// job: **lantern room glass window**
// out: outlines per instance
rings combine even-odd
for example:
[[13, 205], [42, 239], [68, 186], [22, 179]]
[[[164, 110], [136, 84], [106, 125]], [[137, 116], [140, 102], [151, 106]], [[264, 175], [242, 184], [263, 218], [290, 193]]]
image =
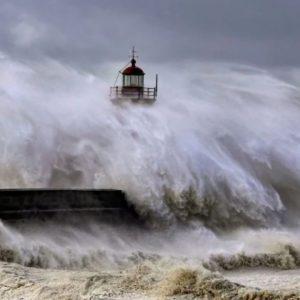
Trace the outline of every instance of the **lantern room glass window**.
[[144, 76], [142, 75], [124, 75], [123, 78], [123, 86], [130, 86], [143, 87], [144, 85]]

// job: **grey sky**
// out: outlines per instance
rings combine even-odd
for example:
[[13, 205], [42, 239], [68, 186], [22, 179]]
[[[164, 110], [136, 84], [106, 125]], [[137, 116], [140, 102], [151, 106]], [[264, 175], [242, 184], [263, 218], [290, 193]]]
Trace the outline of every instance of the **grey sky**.
[[47, 56], [75, 66], [91, 69], [103, 61], [126, 60], [129, 48], [135, 44], [145, 61], [175, 62], [188, 59], [197, 60], [216, 60], [240, 62], [262, 66], [300, 66], [300, 1], [294, 0], [150, 0], [135, 1], [131, 0], [2, 0], [0, 10], [0, 50], [19, 59], [28, 60], [40, 60]]

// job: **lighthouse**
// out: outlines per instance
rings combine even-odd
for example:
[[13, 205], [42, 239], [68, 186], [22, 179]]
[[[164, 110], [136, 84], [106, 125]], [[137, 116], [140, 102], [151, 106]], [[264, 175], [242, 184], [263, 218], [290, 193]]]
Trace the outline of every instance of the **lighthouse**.
[[136, 52], [133, 46], [130, 63], [129, 61], [130, 66], [126, 65], [125, 68], [120, 71], [116, 80], [117, 83], [120, 73], [122, 77], [122, 86], [115, 85], [110, 88], [110, 96], [111, 100], [115, 103], [119, 103], [125, 101], [130, 101], [136, 103], [151, 104], [156, 101], [157, 96], [158, 80], [158, 76], [156, 74], [155, 87], [145, 87], [144, 82], [145, 72], [141, 68], [137, 66], [136, 58]]

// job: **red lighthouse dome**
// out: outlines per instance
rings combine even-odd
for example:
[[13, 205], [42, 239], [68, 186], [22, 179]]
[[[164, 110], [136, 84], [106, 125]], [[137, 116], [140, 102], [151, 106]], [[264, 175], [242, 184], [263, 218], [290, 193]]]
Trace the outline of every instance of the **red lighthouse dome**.
[[133, 57], [131, 61], [131, 66], [126, 68], [122, 73], [123, 75], [127, 75], [131, 76], [132, 75], [141, 76], [145, 75], [144, 71], [140, 68], [136, 66], [136, 61]]

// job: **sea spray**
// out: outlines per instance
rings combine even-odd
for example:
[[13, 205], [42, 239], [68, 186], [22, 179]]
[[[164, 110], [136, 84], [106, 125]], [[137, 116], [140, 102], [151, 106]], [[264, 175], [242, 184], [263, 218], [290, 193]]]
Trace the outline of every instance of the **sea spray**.
[[166, 67], [159, 70], [163, 81], [158, 102], [151, 106], [126, 105], [121, 107], [111, 104], [107, 96], [108, 86], [106, 82], [89, 74], [85, 74], [50, 60], [39, 64], [26, 65], [4, 56], [0, 62], [1, 81], [0, 85], [2, 118], [0, 122], [1, 148], [0, 187], [86, 187], [123, 189], [142, 215], [172, 222], [178, 218], [187, 222], [192, 218], [202, 220], [211, 228], [243, 225], [254, 226], [269, 226], [298, 222], [299, 204], [296, 200], [300, 185], [299, 134], [299, 88], [280, 79], [270, 72], [248, 67], [227, 64], [196, 64], [177, 75]]

